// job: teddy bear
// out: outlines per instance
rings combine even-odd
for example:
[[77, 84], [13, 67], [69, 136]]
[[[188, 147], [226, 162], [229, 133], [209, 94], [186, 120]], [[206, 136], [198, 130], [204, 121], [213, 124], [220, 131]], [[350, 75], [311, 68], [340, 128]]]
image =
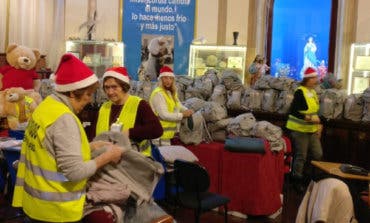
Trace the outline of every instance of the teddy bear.
[[21, 87], [26, 90], [33, 89], [38, 92], [41, 84], [39, 76], [35, 71], [35, 67], [37, 62], [40, 58], [40, 54], [39, 50], [35, 49], [28, 48], [28, 47], [15, 44], [11, 44], [7, 47], [6, 54], [6, 58], [8, 65], [0, 66], [0, 90], [4, 90], [8, 88], [15, 87]]
[[17, 129], [21, 129], [25, 128], [32, 113], [35, 109], [39, 103], [41, 103], [42, 99], [40, 94], [32, 90], [25, 90], [22, 88], [9, 88], [3, 91], [0, 91], [0, 117], [6, 117], [7, 119], [9, 128], [13, 130]]

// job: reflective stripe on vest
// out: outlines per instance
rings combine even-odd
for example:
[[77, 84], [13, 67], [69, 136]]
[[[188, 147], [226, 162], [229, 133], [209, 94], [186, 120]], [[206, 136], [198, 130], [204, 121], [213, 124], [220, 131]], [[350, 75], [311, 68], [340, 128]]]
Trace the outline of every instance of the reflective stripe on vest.
[[[139, 104], [142, 99], [136, 96], [130, 95], [124, 105], [122, 109], [118, 118], [118, 122], [123, 123], [123, 130], [127, 130], [134, 127]], [[110, 130], [109, 122], [111, 110], [112, 102], [108, 101], [101, 106], [96, 127], [96, 135], [106, 131]], [[143, 155], [147, 156], [151, 156], [151, 146], [149, 140], [143, 140], [138, 143], [139, 150]]]
[[[29, 160], [25, 159], [25, 164], [27, 169], [31, 171], [34, 175], [37, 175], [42, 177], [48, 180], [56, 181], [61, 182], [68, 182], [68, 180], [62, 173], [46, 170], [32, 164]], [[23, 157], [24, 157], [24, 155], [20, 155]]]
[[73, 182], [64, 177], [62, 173], [58, 172], [58, 169], [55, 158], [48, 151], [48, 149], [43, 147], [43, 142], [45, 138], [46, 129], [50, 126], [61, 116], [65, 114], [71, 114], [75, 119], [80, 131], [81, 137], [81, 152], [83, 161], [90, 161], [90, 148], [87, 137], [79, 120], [66, 105], [57, 101], [49, 95], [38, 107], [32, 115], [25, 133], [25, 137], [22, 145], [20, 161], [18, 165], [17, 178], [16, 185], [14, 189], [13, 206], [18, 207], [22, 207], [26, 214], [34, 219], [51, 222], [66, 222], [77, 221], [82, 218], [83, 208], [85, 201], [85, 189], [87, 179]]
[[[318, 129], [318, 125], [313, 123], [308, 122], [302, 119], [296, 117], [292, 115], [289, 115], [288, 118], [287, 122], [286, 127], [291, 130], [301, 132], [305, 132], [312, 133], [317, 131]], [[317, 115], [317, 113], [319, 109], [319, 104], [317, 96], [315, 90], [310, 90], [303, 86], [301, 86], [296, 89], [301, 89], [302, 91], [308, 107], [308, 109], [303, 111], [299, 111], [301, 114], [306, 115]]]
[[24, 183], [24, 189], [28, 194], [41, 200], [49, 201], [60, 202], [72, 201], [80, 199], [85, 192], [85, 190], [84, 190], [69, 192], [60, 193], [56, 192], [46, 192], [33, 188], [26, 183]]
[[[161, 137], [159, 138], [162, 140], [169, 140], [173, 138], [177, 130], [177, 122], [172, 121], [168, 121], [160, 119], [160, 123], [161, 123], [163, 129], [163, 133]], [[150, 98], [154, 97], [154, 95], [158, 93], [163, 95], [163, 96], [165, 99], [167, 106], [169, 112], [174, 112], [175, 110], [179, 105], [177, 101], [176, 101], [171, 97], [170, 97], [164, 89], [160, 87], [155, 88], [152, 93]], [[158, 114], [158, 112], [155, 112], [158, 117], [160, 118]], [[175, 98], [177, 97], [176, 95]]]

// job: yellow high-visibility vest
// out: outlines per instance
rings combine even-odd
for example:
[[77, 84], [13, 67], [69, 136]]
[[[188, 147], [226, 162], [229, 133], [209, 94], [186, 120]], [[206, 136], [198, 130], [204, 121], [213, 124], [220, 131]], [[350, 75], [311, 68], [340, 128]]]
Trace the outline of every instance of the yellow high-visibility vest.
[[[171, 140], [174, 136], [177, 130], [177, 122], [163, 120], [159, 117], [158, 112], [155, 111], [155, 113], [159, 118], [163, 129], [163, 133], [160, 139], [163, 140], [167, 141]], [[176, 101], [171, 97], [167, 94], [166, 90], [160, 87], [156, 87], [153, 91], [150, 97], [151, 101], [154, 96], [154, 95], [159, 93], [163, 95], [167, 104], [168, 111], [170, 112], [174, 112], [175, 110], [179, 105], [177, 101]]]
[[25, 137], [23, 141], [20, 160], [18, 166], [17, 176], [12, 205], [15, 207], [22, 207], [25, 213], [32, 218], [37, 220], [51, 222], [71, 222], [81, 220], [83, 213], [83, 208], [86, 196], [85, 192], [87, 179], [72, 182], [67, 179], [58, 169], [55, 157], [51, 155], [42, 143], [44, 141], [47, 128], [53, 124], [59, 117], [67, 113], [72, 114], [78, 124], [81, 135], [81, 149], [82, 159], [86, 161], [90, 160], [90, 148], [88, 140], [83, 127], [78, 118], [66, 105], [48, 96], [33, 113], [25, 133]]
[[[124, 105], [122, 109], [118, 118], [118, 122], [123, 124], [123, 130], [127, 130], [134, 127], [139, 104], [142, 99], [136, 96], [130, 95]], [[96, 128], [96, 135], [97, 135], [105, 131], [109, 131], [110, 129], [109, 122], [112, 103], [111, 101], [107, 101], [100, 107]], [[140, 151], [143, 155], [147, 156], [151, 156], [151, 145], [149, 140], [142, 140], [138, 145]]]
[[[303, 86], [301, 86], [296, 89], [301, 89], [303, 93], [305, 99], [309, 109], [305, 110], [299, 111], [301, 114], [306, 115], [317, 116], [319, 108], [319, 103], [317, 95], [314, 89], [309, 89]], [[308, 122], [302, 119], [296, 117], [292, 115], [289, 115], [288, 118], [286, 126], [289, 129], [294, 131], [312, 133], [317, 131], [318, 129], [318, 124]]]

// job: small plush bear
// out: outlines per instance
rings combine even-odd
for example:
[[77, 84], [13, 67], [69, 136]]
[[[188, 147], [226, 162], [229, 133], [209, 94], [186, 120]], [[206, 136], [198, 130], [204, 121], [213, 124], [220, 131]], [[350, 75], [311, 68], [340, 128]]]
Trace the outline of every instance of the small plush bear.
[[33, 49], [15, 44], [10, 44], [7, 48], [6, 53], [6, 57], [8, 64], [0, 67], [0, 90], [3, 90], [14, 87], [21, 87], [26, 90], [33, 89], [38, 92], [41, 84], [39, 76], [35, 71], [35, 67], [37, 62], [40, 58], [40, 53], [37, 49]]
[[9, 88], [3, 91], [0, 91], [0, 117], [6, 117], [7, 119], [9, 128], [13, 130], [17, 129], [21, 129], [25, 127], [32, 113], [40, 102], [42, 101], [40, 94], [32, 90], [25, 90], [22, 88]]

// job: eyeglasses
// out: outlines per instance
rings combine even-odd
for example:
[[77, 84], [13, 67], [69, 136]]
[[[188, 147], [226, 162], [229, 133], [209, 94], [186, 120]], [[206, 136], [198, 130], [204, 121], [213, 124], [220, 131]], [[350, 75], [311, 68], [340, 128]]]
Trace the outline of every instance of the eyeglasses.
[[104, 85], [103, 88], [105, 91], [108, 91], [109, 89], [116, 90], [121, 86], [117, 85]]

